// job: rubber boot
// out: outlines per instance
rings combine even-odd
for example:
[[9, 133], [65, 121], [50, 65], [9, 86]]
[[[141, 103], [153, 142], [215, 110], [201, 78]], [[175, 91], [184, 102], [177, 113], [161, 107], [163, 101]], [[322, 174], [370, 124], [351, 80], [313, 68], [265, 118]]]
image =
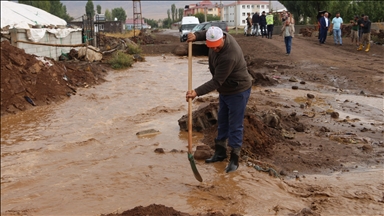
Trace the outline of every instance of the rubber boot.
[[363, 49], [363, 45], [361, 43], [360, 45], [357, 50], [357, 51], [361, 51]]
[[370, 48], [370, 43], [368, 43], [367, 47], [365, 51], [365, 52], [369, 52]]
[[239, 166], [239, 162], [240, 152], [241, 148], [233, 148], [230, 154], [230, 159], [229, 163], [225, 169], [226, 173], [232, 172], [237, 170]]
[[214, 155], [210, 158], [205, 160], [206, 163], [212, 163], [220, 161], [222, 161], [227, 158], [227, 153], [226, 140], [216, 140], [215, 138], [215, 150]]

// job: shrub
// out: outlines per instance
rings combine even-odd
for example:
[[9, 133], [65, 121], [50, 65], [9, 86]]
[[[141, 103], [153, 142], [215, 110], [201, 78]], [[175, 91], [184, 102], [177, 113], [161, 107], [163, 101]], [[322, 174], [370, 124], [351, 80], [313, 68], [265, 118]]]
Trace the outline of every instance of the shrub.
[[128, 54], [141, 54], [142, 52], [141, 48], [137, 45], [130, 44], [126, 45], [128, 46], [127, 50]]
[[113, 54], [113, 56], [109, 61], [110, 64], [113, 69], [121, 69], [126, 68], [132, 66], [133, 62], [133, 60], [132, 56], [127, 54], [122, 51], [117, 51], [117, 52]]

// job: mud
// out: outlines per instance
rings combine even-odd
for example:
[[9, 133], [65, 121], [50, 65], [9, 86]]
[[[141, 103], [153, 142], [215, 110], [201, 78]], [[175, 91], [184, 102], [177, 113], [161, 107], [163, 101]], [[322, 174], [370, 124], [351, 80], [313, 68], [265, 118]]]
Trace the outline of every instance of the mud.
[[[294, 38], [291, 57], [284, 56], [284, 43], [281, 37], [275, 37], [271, 40], [252, 37], [235, 36], [243, 49], [250, 70], [264, 82], [255, 83], [248, 106], [244, 126], [244, 149], [239, 170], [229, 175], [223, 172], [227, 161], [208, 165], [197, 159], [197, 166], [204, 180], [201, 184], [194, 180], [186, 154], [186, 132], [180, 130], [177, 120], [186, 113], [185, 95], [187, 67], [185, 57], [175, 57], [167, 52], [180, 44], [177, 37], [160, 34], [155, 37], [174, 42], [155, 45], [151, 52], [151, 44], [143, 49], [145, 53], [165, 55], [149, 57], [126, 71], [108, 71], [103, 79], [107, 81], [93, 87], [77, 89], [77, 94], [62, 103], [53, 103], [49, 106], [37, 106], [15, 114], [2, 116], [1, 155], [2, 215], [40, 215], [56, 213], [71, 215], [130, 214], [158, 214], [215, 215], [269, 215], [273, 214], [292, 215], [359, 215], [364, 214], [379, 215], [383, 213], [383, 130], [382, 65], [383, 47], [374, 44], [369, 53], [355, 51], [355, 46], [346, 42], [342, 48], [329, 45], [318, 46], [314, 38]], [[194, 146], [211, 145], [216, 133], [215, 121], [210, 120], [202, 132], [194, 132], [193, 137]], [[207, 65], [199, 63], [206, 61], [206, 57], [194, 57], [193, 74], [194, 88], [210, 78]], [[212, 93], [194, 100], [193, 106], [196, 113], [206, 105], [217, 103], [217, 93]], [[254, 168], [255, 164], [276, 170], [281, 178], [276, 178]], [[153, 129], [160, 132], [142, 137], [137, 132]], [[153, 152], [160, 148], [164, 150], [163, 155]], [[339, 113], [338, 118], [332, 118], [331, 113]], [[299, 86], [297, 90], [291, 90], [292, 85]], [[298, 82], [289, 81], [294, 76]]]

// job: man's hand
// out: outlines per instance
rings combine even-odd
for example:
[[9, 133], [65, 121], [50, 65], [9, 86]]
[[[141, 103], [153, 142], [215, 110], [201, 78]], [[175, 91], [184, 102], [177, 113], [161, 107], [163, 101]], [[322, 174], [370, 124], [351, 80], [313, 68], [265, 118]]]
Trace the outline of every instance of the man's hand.
[[188, 33], [187, 38], [187, 42], [192, 42], [196, 41], [196, 37], [194, 33]]
[[186, 94], [186, 100], [188, 103], [188, 99], [191, 98], [193, 100], [197, 95], [197, 93], [193, 90], [189, 91], [187, 91]]

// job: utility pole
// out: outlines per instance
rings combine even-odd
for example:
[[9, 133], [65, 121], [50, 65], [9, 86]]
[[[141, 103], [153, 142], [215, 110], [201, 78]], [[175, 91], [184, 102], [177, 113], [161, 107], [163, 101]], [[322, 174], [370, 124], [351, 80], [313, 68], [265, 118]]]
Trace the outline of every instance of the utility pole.
[[220, 13], [221, 21], [224, 21], [223, 7], [222, 1], [220, 0]]
[[142, 18], [141, 4], [140, 0], [133, 0], [133, 22], [134, 38], [135, 36], [135, 31], [139, 24], [140, 22], [140, 29], [144, 28], [143, 27]]
[[204, 10], [205, 22], [207, 22], [207, 7], [204, 7]]
[[270, 13], [272, 9], [272, 5], [271, 0], [269, 0], [269, 11]]

